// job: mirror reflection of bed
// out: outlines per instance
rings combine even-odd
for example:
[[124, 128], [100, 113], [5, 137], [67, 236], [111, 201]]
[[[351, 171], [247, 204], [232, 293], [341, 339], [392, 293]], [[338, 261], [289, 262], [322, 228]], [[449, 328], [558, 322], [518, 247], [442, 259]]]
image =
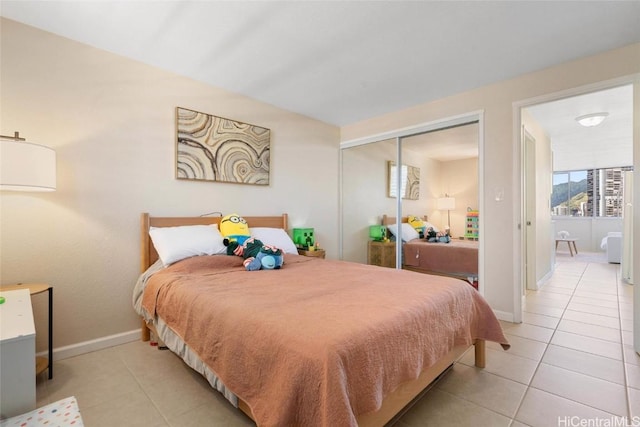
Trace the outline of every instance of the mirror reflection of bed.
[[[477, 210], [479, 206], [478, 147], [478, 123], [474, 122], [400, 139], [401, 163], [420, 168], [420, 182], [419, 197], [415, 200], [401, 199], [401, 216], [414, 215], [421, 217], [425, 216], [441, 230], [449, 224], [454, 246], [466, 247], [467, 252], [476, 252], [475, 262], [477, 266], [479, 253], [478, 241], [461, 240], [465, 235], [467, 208]], [[343, 204], [342, 259], [362, 263], [369, 263], [368, 251], [370, 244], [368, 229], [370, 225], [382, 224], [383, 215], [396, 216], [397, 199], [388, 197], [387, 186], [387, 162], [396, 158], [398, 151], [398, 141], [390, 139], [342, 149], [342, 164], [343, 182], [342, 186]], [[430, 274], [455, 273], [457, 277], [466, 279], [466, 273], [477, 273], [477, 269], [462, 267], [455, 269], [442, 266], [428, 269]], [[438, 199], [446, 195], [455, 199], [455, 208], [448, 210], [438, 210]], [[393, 250], [387, 244], [386, 251]], [[408, 268], [417, 266], [404, 265]]]
[[[402, 268], [420, 273], [440, 275], [466, 280], [477, 289], [478, 285], [478, 241], [475, 239], [453, 238], [446, 243], [442, 241], [430, 241], [425, 238], [413, 236], [405, 241], [403, 237], [406, 233], [393, 233], [389, 231], [389, 239], [402, 240]], [[382, 224], [387, 226], [388, 230], [397, 230], [397, 222], [396, 217], [383, 215]], [[409, 229], [413, 227], [407, 222], [408, 217], [402, 217], [400, 223], [400, 229]], [[424, 222], [426, 229], [433, 228], [438, 233], [441, 229], [429, 222], [427, 218]]]

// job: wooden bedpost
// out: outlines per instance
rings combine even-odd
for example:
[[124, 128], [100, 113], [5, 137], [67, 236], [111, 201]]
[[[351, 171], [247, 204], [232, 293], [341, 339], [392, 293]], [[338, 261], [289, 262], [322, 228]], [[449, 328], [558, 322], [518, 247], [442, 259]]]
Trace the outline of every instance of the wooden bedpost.
[[475, 366], [479, 368], [485, 368], [486, 362], [486, 354], [485, 350], [486, 344], [485, 340], [477, 339], [474, 344], [475, 350]]
[[[149, 232], [149, 213], [141, 213], [141, 246], [140, 259], [141, 273], [144, 273], [149, 266], [149, 250], [150, 240], [148, 232]], [[141, 341], [150, 341], [150, 331], [146, 324], [145, 320], [141, 317]]]
[[141, 341], [149, 341], [150, 339], [150, 331], [146, 324], [145, 320], [141, 317]]
[[141, 273], [144, 273], [150, 265], [149, 260], [150, 241], [149, 232], [150, 222], [148, 213], [142, 213], [141, 215], [140, 230], [141, 234], [140, 261]]

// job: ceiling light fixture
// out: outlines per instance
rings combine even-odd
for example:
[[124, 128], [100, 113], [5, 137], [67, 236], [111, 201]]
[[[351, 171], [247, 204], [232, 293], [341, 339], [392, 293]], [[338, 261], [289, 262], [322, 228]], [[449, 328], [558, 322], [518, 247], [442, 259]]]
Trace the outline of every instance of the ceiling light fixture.
[[604, 112], [597, 112], [599, 113], [594, 113], [580, 116], [575, 119], [581, 125], [587, 127], [592, 127], [597, 126], [603, 122], [608, 115], [608, 113]]

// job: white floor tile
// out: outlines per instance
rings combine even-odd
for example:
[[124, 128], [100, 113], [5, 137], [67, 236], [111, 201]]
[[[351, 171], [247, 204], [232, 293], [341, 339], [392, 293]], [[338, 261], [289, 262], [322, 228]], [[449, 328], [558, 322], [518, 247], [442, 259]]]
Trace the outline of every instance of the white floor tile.
[[556, 328], [560, 320], [559, 318], [550, 316], [541, 315], [533, 313], [523, 312], [523, 323], [526, 323], [538, 326], [554, 329]]
[[[486, 351], [487, 360], [484, 372], [490, 373], [527, 385], [529, 384], [538, 365], [537, 361], [512, 354], [508, 351], [487, 348]], [[461, 360], [462, 363], [470, 367], [474, 367], [474, 352], [468, 351]]]
[[512, 418], [515, 414], [526, 389], [526, 385], [512, 381], [477, 368], [467, 366], [463, 364], [456, 364], [448, 374], [437, 383], [436, 389], [446, 392], [508, 417]]
[[574, 349], [618, 360], [622, 360], [622, 351], [621, 344], [589, 337], [574, 334], [561, 331], [556, 331], [551, 341], [551, 344]]
[[532, 387], [605, 411], [618, 416], [625, 416], [627, 413], [626, 390], [624, 386], [553, 366], [545, 363], [541, 363], [531, 383]]
[[559, 420], [567, 420], [566, 425], [570, 425], [569, 420], [573, 417], [577, 417], [577, 420], [601, 419], [610, 418], [611, 414], [593, 407], [540, 390], [533, 388], [529, 388], [515, 418], [518, 421], [534, 427], [544, 427], [557, 426], [561, 425]]
[[625, 364], [625, 368], [627, 379], [627, 386], [640, 390], [640, 365]]
[[526, 323], [521, 323], [519, 324], [514, 324], [505, 331], [507, 333], [510, 335], [515, 335], [520, 337], [548, 343], [552, 336], [554, 331], [553, 329], [537, 326]]
[[609, 358], [551, 344], [548, 348], [542, 360], [544, 363], [569, 370], [605, 380], [614, 382], [621, 385], [625, 385], [625, 376], [623, 362], [614, 360]]
[[612, 317], [595, 314], [580, 312], [579, 311], [567, 310], [562, 318], [565, 319], [572, 320], [588, 324], [612, 328], [620, 328], [620, 320]]
[[584, 323], [566, 319], [560, 321], [557, 329], [560, 331], [568, 332], [576, 334], [618, 343], [621, 343], [621, 332], [619, 329], [611, 328]]
[[632, 388], [628, 389], [629, 396], [629, 400], [631, 417], [636, 419], [640, 419], [640, 391]]
[[[504, 333], [511, 346], [507, 352], [510, 354], [538, 361], [542, 358], [548, 344], [542, 342], [528, 339]], [[491, 342], [487, 342], [487, 348], [489, 348], [502, 351], [502, 347], [498, 344]]]
[[443, 426], [472, 427], [485, 426], [500, 427], [508, 427], [511, 422], [510, 418], [485, 408], [474, 403], [438, 389], [432, 389], [415, 405], [402, 417], [401, 422], [406, 427]]

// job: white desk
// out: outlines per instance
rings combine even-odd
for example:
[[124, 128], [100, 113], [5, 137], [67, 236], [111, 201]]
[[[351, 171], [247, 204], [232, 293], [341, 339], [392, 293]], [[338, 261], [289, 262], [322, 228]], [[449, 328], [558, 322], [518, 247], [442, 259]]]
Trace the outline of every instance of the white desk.
[[24, 290], [2, 291], [0, 295], [5, 298], [5, 302], [0, 305], [0, 418], [6, 418], [21, 414], [35, 409], [36, 400], [35, 385], [35, 329], [29, 289]]

